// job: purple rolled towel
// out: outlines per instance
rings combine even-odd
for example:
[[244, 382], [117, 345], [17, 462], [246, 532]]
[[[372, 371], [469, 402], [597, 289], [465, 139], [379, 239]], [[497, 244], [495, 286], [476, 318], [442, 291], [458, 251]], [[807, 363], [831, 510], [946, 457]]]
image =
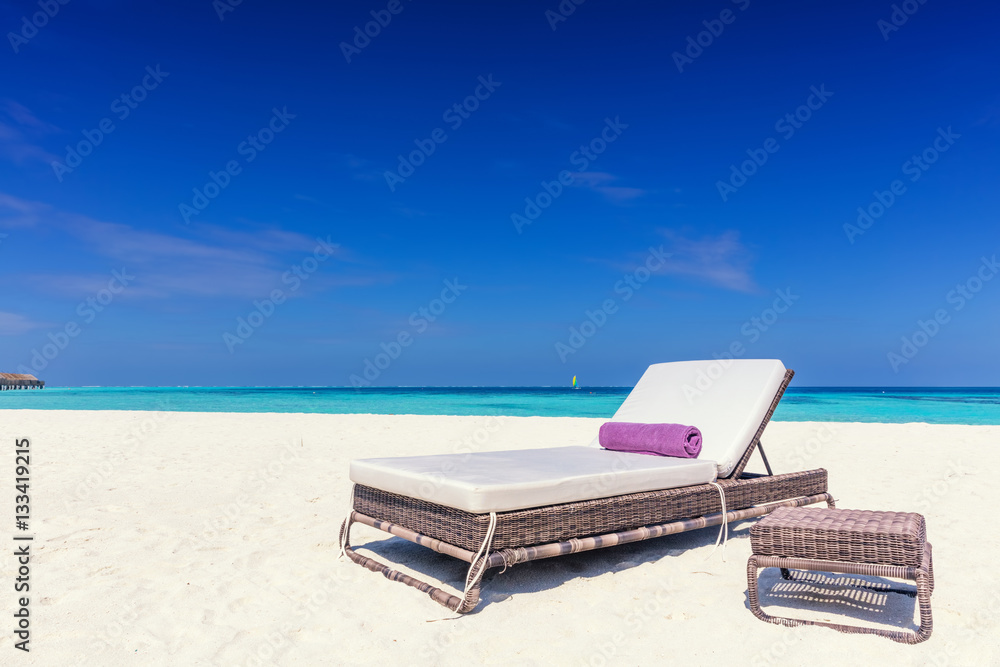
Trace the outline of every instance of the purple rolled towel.
[[618, 451], [683, 458], [697, 458], [702, 448], [702, 434], [697, 427], [678, 424], [652, 424], [621, 422], [606, 422], [601, 427], [599, 433], [599, 444], [606, 449]]

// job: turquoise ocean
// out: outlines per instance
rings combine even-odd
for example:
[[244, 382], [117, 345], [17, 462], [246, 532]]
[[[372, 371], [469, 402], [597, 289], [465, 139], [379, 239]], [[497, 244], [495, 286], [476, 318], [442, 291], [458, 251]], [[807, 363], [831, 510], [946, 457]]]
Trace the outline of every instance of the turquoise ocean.
[[[546, 388], [542, 387], [428, 387], [423, 388], [263, 387], [51, 387], [41, 390], [0, 391], [0, 409], [81, 410], [139, 410], [217, 412], [257, 412], [358, 414], [485, 415], [610, 418], [631, 389], [627, 387]], [[1000, 424], [1000, 388], [868, 388], [789, 388], [773, 417], [779, 421], [826, 421], [894, 423], [917, 422], [957, 424]]]

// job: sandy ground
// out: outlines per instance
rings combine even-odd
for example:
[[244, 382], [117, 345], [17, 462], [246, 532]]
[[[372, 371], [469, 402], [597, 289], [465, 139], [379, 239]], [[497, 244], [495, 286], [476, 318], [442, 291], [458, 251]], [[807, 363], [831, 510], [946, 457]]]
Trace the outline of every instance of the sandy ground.
[[[772, 423], [764, 440], [776, 471], [825, 467], [840, 507], [919, 511], [926, 516], [935, 556], [934, 635], [916, 647], [814, 627], [788, 629], [756, 620], [747, 609], [745, 562], [750, 553], [749, 522], [734, 524], [725, 558], [713, 550], [716, 528], [524, 565], [487, 577], [480, 609], [459, 619], [424, 595], [338, 558], [337, 531], [349, 503], [348, 461], [360, 457], [583, 444], [592, 439], [600, 419], [333, 415], [32, 411], [0, 411], [0, 439], [9, 452], [0, 458], [4, 505], [0, 510], [0, 611], [0, 663], [50, 665], [422, 665], [517, 664], [521, 665], [700, 664], [800, 665], [877, 664], [983, 665], [1000, 663], [1000, 580], [990, 568], [999, 545], [990, 510], [999, 506], [1000, 427], [793, 423]], [[876, 590], [850, 596], [834, 585], [790, 586], [769, 569], [760, 575], [768, 611], [913, 628], [914, 598]], [[380, 557], [407, 563], [413, 573], [458, 587], [465, 576], [464, 564], [359, 525], [352, 541]], [[29, 655], [15, 649], [13, 612], [17, 609], [15, 535], [31, 534]], [[31, 439], [30, 532], [14, 530], [14, 442], [21, 437]]]

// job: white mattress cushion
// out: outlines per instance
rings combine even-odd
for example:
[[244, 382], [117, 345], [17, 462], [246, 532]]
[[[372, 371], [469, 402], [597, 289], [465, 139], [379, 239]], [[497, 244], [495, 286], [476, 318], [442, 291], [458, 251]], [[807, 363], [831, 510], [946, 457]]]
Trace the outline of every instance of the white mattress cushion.
[[[650, 365], [610, 421], [646, 423], [676, 423], [698, 427], [704, 437], [699, 459], [710, 459], [718, 462], [718, 477], [726, 477], [732, 472], [763, 422], [787, 372], [781, 361], [760, 359], [673, 362]], [[591, 445], [599, 448], [596, 437]]]
[[715, 481], [717, 465], [712, 460], [670, 458], [577, 446], [535, 449], [353, 460], [350, 466], [350, 478], [354, 483], [475, 513], [501, 512], [608, 497], [630, 493], [682, 487]]

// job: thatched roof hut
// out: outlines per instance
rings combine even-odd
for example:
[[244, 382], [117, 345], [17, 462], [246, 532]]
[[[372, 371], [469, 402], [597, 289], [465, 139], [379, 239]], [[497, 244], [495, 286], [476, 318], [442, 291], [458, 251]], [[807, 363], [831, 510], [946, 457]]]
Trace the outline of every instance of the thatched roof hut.
[[37, 379], [35, 376], [28, 374], [22, 374], [0, 373], [0, 390], [23, 389], [37, 388], [39, 389], [44, 388], [45, 382]]

